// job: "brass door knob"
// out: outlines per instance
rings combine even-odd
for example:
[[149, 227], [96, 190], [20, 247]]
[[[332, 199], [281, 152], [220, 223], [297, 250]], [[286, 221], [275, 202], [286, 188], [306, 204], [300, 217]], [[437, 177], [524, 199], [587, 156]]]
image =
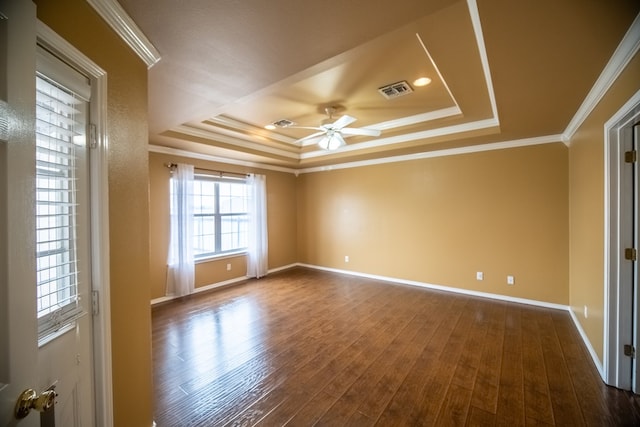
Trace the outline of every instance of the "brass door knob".
[[14, 414], [16, 419], [21, 419], [26, 417], [32, 409], [34, 409], [39, 412], [44, 412], [52, 408], [55, 403], [55, 399], [57, 395], [54, 390], [50, 389], [45, 391], [38, 395], [36, 391], [32, 389], [25, 389], [20, 395], [16, 403]]

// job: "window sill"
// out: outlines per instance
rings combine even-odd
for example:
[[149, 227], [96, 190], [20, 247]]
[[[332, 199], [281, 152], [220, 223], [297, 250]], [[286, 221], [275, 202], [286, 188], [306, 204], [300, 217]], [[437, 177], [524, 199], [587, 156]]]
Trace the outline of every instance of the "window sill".
[[230, 252], [222, 254], [214, 255], [197, 259], [193, 262], [196, 264], [204, 263], [212, 261], [221, 260], [229, 258], [233, 258], [246, 255], [247, 251], [239, 251], [235, 252]]

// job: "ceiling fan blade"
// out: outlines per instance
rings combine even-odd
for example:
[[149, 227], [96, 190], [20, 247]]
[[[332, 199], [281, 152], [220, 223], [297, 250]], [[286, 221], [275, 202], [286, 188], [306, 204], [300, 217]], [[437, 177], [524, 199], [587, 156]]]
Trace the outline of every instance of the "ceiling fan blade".
[[320, 131], [322, 132], [317, 132], [302, 138], [297, 140], [296, 142], [298, 143], [306, 141], [317, 137], [326, 133], [325, 131]]
[[348, 125], [356, 121], [357, 119], [353, 117], [346, 115], [344, 115], [341, 117], [332, 124], [331, 123], [331, 128], [339, 130]]
[[339, 131], [344, 135], [356, 135], [375, 136], [379, 136], [381, 133], [381, 131], [377, 129], [361, 128], [343, 128]]

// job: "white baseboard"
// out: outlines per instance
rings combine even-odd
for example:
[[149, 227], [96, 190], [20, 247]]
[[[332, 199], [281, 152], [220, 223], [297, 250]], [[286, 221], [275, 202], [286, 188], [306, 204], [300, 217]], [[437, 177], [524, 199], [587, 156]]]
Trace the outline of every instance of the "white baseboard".
[[605, 381], [605, 377], [604, 368], [596, 352], [581, 325], [573, 310], [569, 306], [568, 310], [573, 322], [589, 352], [594, 363], [603, 381]]
[[[242, 276], [235, 278], [195, 288], [191, 295], [196, 294], [202, 292], [209, 291], [218, 288], [232, 285], [238, 283], [243, 282], [249, 279], [247, 276]], [[165, 296], [157, 298], [151, 300], [151, 306], [161, 303], [170, 301], [180, 297], [174, 296]], [[271, 269], [267, 270], [269, 274], [288, 269], [298, 266], [300, 264], [295, 263]]]
[[360, 277], [362, 277], [408, 285], [461, 294], [517, 303], [562, 310], [569, 310], [569, 307], [564, 305], [522, 298], [513, 297], [497, 294], [469, 290], [415, 281], [390, 277], [337, 269], [330, 268], [300, 263], [299, 262], [298, 266], [314, 269], [333, 272]]

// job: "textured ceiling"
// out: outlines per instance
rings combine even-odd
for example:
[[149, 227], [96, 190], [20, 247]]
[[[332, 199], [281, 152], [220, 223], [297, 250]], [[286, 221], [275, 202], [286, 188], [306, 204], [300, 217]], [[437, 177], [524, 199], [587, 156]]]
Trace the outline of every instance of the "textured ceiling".
[[[309, 2], [296, 0], [215, 0], [192, 0], [184, 4], [171, 0], [120, 0], [121, 4], [163, 56], [149, 72], [149, 119], [151, 144], [239, 160], [298, 168], [427, 151], [434, 149], [559, 134], [564, 131], [640, 9], [638, 1], [554, 0], [483, 0], [473, 1], [435, 0], [366, 0]], [[345, 114], [357, 119], [351, 126], [381, 129], [381, 136], [349, 136], [345, 147], [331, 152], [320, 149], [314, 140], [298, 141], [316, 131], [289, 127], [266, 130], [263, 126], [284, 118], [299, 126], [318, 127], [326, 118], [325, 107], [339, 107], [332, 121]], [[430, 78], [432, 83], [396, 99], [385, 99], [377, 89], [399, 81], [411, 82], [422, 75]]]

